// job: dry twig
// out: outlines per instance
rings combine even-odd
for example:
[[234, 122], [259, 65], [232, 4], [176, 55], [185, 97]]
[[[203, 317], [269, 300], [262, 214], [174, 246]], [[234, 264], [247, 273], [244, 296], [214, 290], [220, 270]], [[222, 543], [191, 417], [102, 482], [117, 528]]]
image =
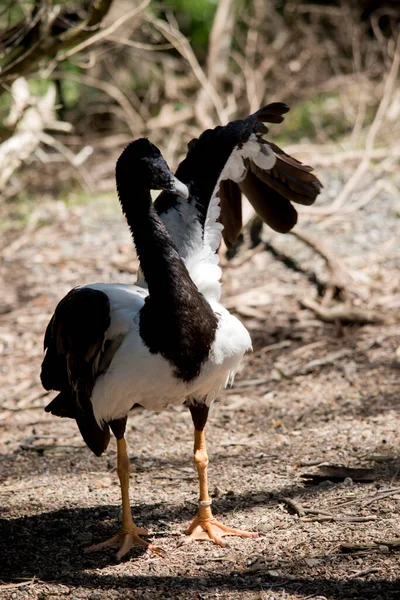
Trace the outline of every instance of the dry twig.
[[377, 110], [373, 121], [368, 131], [366, 139], [364, 152], [361, 161], [352, 175], [348, 180], [338, 196], [331, 206], [327, 207], [317, 207], [312, 210], [315, 215], [329, 215], [341, 209], [360, 182], [364, 176], [368, 168], [374, 148], [375, 139], [381, 128], [384, 119], [391, 101], [400, 67], [400, 33], [396, 42], [396, 46], [391, 67], [387, 76], [381, 101]]
[[35, 582], [36, 577], [35, 576], [31, 579], [26, 581], [23, 581], [18, 583], [0, 584], [0, 590], [13, 589], [19, 588], [27, 586], [32, 587]]
[[286, 497], [284, 497], [283, 500], [286, 504], [292, 508], [299, 517], [304, 517], [306, 514], [306, 510], [297, 500]]
[[329, 280], [327, 284], [327, 292], [324, 298], [325, 303], [331, 299], [335, 293], [340, 292], [340, 295], [344, 293], [346, 288], [344, 271], [338, 259], [334, 256], [332, 252], [328, 250], [324, 243], [313, 235], [298, 229], [296, 229], [290, 232], [290, 233], [313, 249], [318, 254], [325, 260], [330, 274]]
[[[149, 6], [151, 0], [143, 0], [140, 4], [117, 19], [112, 24], [106, 28], [93, 35], [88, 39], [67, 51], [58, 54], [55, 60], [55, 63], [59, 63], [84, 50], [97, 42], [106, 38], [114, 33], [118, 28], [129, 20], [137, 16]], [[50, 69], [54, 68], [55, 64], [50, 64]]]
[[220, 123], [225, 123], [227, 119], [221, 99], [207, 77], [200, 65], [187, 38], [176, 28], [162, 20], [146, 14], [146, 20], [152, 24], [164, 35], [164, 37], [172, 43], [177, 50], [189, 64], [196, 78], [213, 104]]
[[383, 317], [370, 310], [354, 308], [345, 304], [339, 304], [329, 307], [323, 306], [311, 298], [305, 298], [300, 301], [302, 306], [311, 310], [324, 322], [333, 323], [344, 323], [371, 324], [383, 323], [384, 321]]
[[[235, 11], [234, 0], [221, 0], [218, 4], [210, 34], [207, 62], [207, 76], [210, 86], [218, 93], [221, 89], [223, 79], [227, 74], [229, 62], [231, 45], [235, 22]], [[211, 114], [212, 104], [212, 99], [208, 91], [203, 85], [198, 95], [195, 105], [195, 110], [196, 116], [203, 128], [213, 127], [214, 121]], [[224, 115], [220, 116], [228, 117], [228, 114]]]

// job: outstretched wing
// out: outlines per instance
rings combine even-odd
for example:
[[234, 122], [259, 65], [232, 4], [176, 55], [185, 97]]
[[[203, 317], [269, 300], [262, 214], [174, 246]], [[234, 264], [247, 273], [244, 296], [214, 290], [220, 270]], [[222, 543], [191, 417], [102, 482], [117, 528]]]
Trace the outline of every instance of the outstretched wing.
[[[243, 178], [245, 173], [241, 152], [245, 143], [256, 133], [260, 133], [267, 131], [260, 120], [276, 123], [283, 121], [283, 115], [288, 109], [287, 105], [280, 103], [273, 103], [244, 119], [233, 121], [224, 126], [204, 131], [198, 139], [189, 141], [187, 157], [180, 163], [175, 175], [189, 187], [190, 196], [187, 200], [166, 192], [161, 193], [155, 201], [156, 209], [173, 238], [183, 259], [193, 252], [193, 247], [202, 248], [206, 221], [209, 227], [213, 221], [206, 214], [210, 211], [218, 220], [220, 211], [210, 206], [221, 181], [226, 180], [236, 181]], [[228, 220], [231, 214], [236, 218], [235, 207], [230, 204], [232, 195], [228, 194], [228, 204], [221, 207]], [[220, 240], [221, 228], [215, 227], [216, 236]], [[231, 193], [237, 199], [238, 191], [235, 187]], [[266, 145], [260, 138], [256, 138], [260, 140], [260, 150]], [[223, 172], [229, 161], [230, 167]], [[220, 189], [226, 189], [224, 185]]]
[[[221, 271], [218, 265], [217, 251], [221, 241], [221, 234], [224, 224], [228, 231], [234, 230], [239, 214], [241, 227], [241, 209], [240, 190], [236, 187], [245, 177], [251, 165], [261, 170], [270, 169], [275, 165], [275, 155], [261, 136], [267, 130], [261, 121], [280, 123], [288, 107], [281, 103], [273, 103], [242, 120], [233, 121], [225, 126], [207, 130], [198, 138], [189, 142], [188, 153], [177, 169], [176, 176], [188, 186], [190, 197], [186, 200], [170, 194], [161, 194], [155, 202], [156, 209], [173, 238], [194, 282], [202, 293], [209, 299], [219, 300]], [[220, 197], [222, 193], [222, 206], [226, 219], [221, 214]], [[230, 228], [229, 218], [232, 222]]]
[[[210, 209], [214, 216], [220, 211], [217, 217], [224, 227], [223, 236], [228, 246], [233, 245], [242, 228], [241, 193], [245, 194], [263, 220], [276, 231], [288, 232], [297, 223], [297, 212], [291, 203], [312, 204], [323, 186], [308, 167], [286, 154], [279, 147], [264, 139], [268, 130], [264, 123], [281, 123], [289, 107], [282, 103], [271, 103], [243, 120], [232, 121], [228, 125], [205, 131], [199, 138], [189, 143], [187, 156], [177, 169], [176, 176], [190, 187], [190, 199], [186, 201], [171, 194], [161, 194], [154, 205], [174, 238], [182, 257], [193, 254], [193, 245], [199, 246], [207, 234], [206, 221], [212, 236], [214, 228], [216, 238], [220, 238], [220, 231], [213, 223], [213, 219], [206, 217]], [[212, 208], [212, 199], [219, 197], [220, 209]]]
[[107, 358], [107, 347], [106, 332], [110, 325], [110, 305], [108, 296], [104, 292], [88, 287], [74, 288], [60, 301], [46, 330], [44, 342], [45, 355], [41, 371], [41, 380], [45, 389], [60, 391], [58, 395], [44, 410], [58, 416], [75, 418], [83, 438], [90, 449], [98, 456], [106, 449], [110, 439], [109, 428], [107, 424], [99, 426], [94, 417], [92, 405], [90, 400], [97, 375], [103, 370], [102, 364]]

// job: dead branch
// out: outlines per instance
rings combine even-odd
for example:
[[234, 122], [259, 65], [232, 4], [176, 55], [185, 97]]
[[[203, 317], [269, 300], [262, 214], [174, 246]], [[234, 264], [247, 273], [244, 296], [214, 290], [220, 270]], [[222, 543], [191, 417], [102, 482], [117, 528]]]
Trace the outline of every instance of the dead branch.
[[13, 103], [7, 122], [8, 125], [13, 127], [13, 134], [0, 145], [0, 162], [2, 169], [0, 176], [0, 193], [4, 190], [8, 182], [18, 167], [30, 157], [39, 146], [41, 137], [45, 129], [70, 129], [69, 123], [59, 124], [56, 120], [54, 108], [56, 97], [55, 86], [50, 86], [45, 96], [41, 97], [35, 97], [30, 94], [28, 85], [25, 79], [21, 78], [14, 82], [11, 88]]
[[295, 374], [307, 374], [313, 372], [317, 368], [328, 365], [332, 365], [337, 361], [349, 355], [349, 351], [347, 349], [343, 349], [329, 354], [321, 359], [316, 359], [312, 360], [301, 366], [290, 371], [288, 375], [292, 376]]
[[103, 30], [93, 35], [88, 39], [69, 50], [58, 54], [56, 58], [56, 63], [64, 61], [77, 53], [110, 36], [122, 25], [131, 19], [137, 16], [149, 6], [151, 0], [143, 0], [139, 5], [120, 17], [109, 26]]
[[361, 570], [354, 573], [349, 576], [350, 579], [360, 578], [369, 575], [377, 573], [378, 573], [381, 571], [377, 568], [369, 568], [367, 569]]
[[[298, 144], [300, 145], [285, 146], [285, 151], [290, 154], [295, 153], [301, 160], [304, 156], [305, 161], [314, 165], [312, 166], [330, 167], [339, 166], [354, 161], [359, 161], [364, 155], [365, 149], [343, 150], [327, 145], [321, 146], [312, 144], [306, 145]], [[400, 146], [397, 145], [393, 146], [387, 146], [371, 150], [370, 159], [375, 161], [386, 159], [389, 155], [396, 160], [400, 159]]]
[[390, 70], [386, 78], [383, 95], [377, 110], [373, 121], [368, 131], [366, 139], [364, 152], [361, 161], [352, 175], [348, 180], [338, 196], [329, 208], [322, 207], [316, 207], [313, 212], [316, 214], [330, 214], [340, 210], [354, 191], [364, 176], [368, 168], [374, 148], [375, 139], [380, 130], [389, 106], [391, 102], [400, 67], [400, 33], [396, 42], [396, 46]]
[[18, 24], [7, 30], [1, 35], [0, 44], [6, 50], [1, 54], [2, 61], [0, 73], [0, 83], [12, 82], [18, 77], [29, 74], [39, 69], [39, 63], [52, 61], [58, 52], [79, 44], [91, 37], [99, 28], [103, 19], [107, 15], [113, 0], [99, 0], [88, 4], [88, 9], [85, 17], [76, 24], [66, 29], [66, 23], [71, 22], [63, 15], [67, 9], [60, 11], [60, 6], [49, 8], [48, 2], [40, 2], [39, 11], [35, 6], [31, 15], [22, 19]]
[[189, 106], [185, 107], [180, 110], [175, 110], [173, 106], [167, 104], [162, 107], [158, 116], [151, 119], [147, 122], [146, 126], [149, 131], [162, 129], [175, 127], [180, 124], [190, 120], [195, 116], [194, 108]]
[[343, 349], [338, 351], [330, 353], [321, 359], [314, 359], [302, 365], [300, 365], [287, 369], [282, 368], [282, 366], [277, 363], [274, 364], [274, 368], [281, 377], [285, 379], [291, 379], [297, 375], [306, 375], [321, 367], [334, 364], [337, 361], [349, 355], [350, 353], [348, 349]]
[[376, 515], [372, 515], [363, 517], [349, 516], [333, 516], [322, 515], [303, 519], [304, 522], [328, 522], [357, 523], [361, 523], [373, 521], [377, 520], [378, 517]]
[[348, 543], [344, 544], [341, 544], [339, 548], [340, 552], [345, 554], [350, 553], [362, 553], [367, 552], [373, 550], [379, 550], [378, 545], [374, 543], [367, 543], [353, 544]]
[[31, 587], [34, 585], [35, 581], [35, 575], [32, 579], [24, 581], [17, 583], [1, 584], [0, 587], [1, 590], [14, 589], [23, 587], [27, 586]]
[[[210, 86], [219, 94], [222, 82], [228, 71], [231, 45], [235, 22], [235, 11], [234, 0], [221, 0], [218, 4], [211, 31], [208, 51], [206, 72]], [[196, 116], [201, 126], [205, 128], [213, 126], [214, 120], [211, 115], [213, 105], [210, 95], [203, 86], [199, 92], [195, 105], [195, 110]]]
[[218, 90], [222, 79], [227, 75], [233, 31], [235, 22], [235, 9], [233, 0], [221, 0], [218, 4], [210, 34], [210, 39], [207, 60], [207, 73], [210, 83]]
[[188, 40], [176, 27], [150, 15], [146, 15], [145, 19], [160, 31], [168, 41], [173, 44], [176, 49], [189, 64], [196, 78], [202, 87], [212, 103], [214, 107], [220, 123], [225, 123], [227, 120], [222, 102], [218, 94], [204, 72], [199, 63]]
[[332, 323], [354, 323], [362, 325], [367, 324], [375, 324], [384, 323], [384, 318], [369, 310], [363, 310], [352, 307], [345, 304], [339, 304], [329, 307], [323, 306], [310, 298], [301, 299], [301, 305], [313, 311], [318, 318], [325, 322]]
[[387, 546], [392, 549], [394, 550], [396, 549], [400, 549], [400, 538], [393, 538], [395, 539], [383, 540], [374, 540], [374, 542], [380, 546], [383, 545]]
[[298, 229], [295, 229], [289, 233], [306, 244], [310, 247], [325, 260], [330, 274], [327, 286], [327, 293], [325, 296], [325, 301], [332, 298], [335, 293], [345, 294], [346, 285], [345, 282], [346, 278], [344, 270], [339, 261], [327, 248], [323, 242], [315, 236]]
[[293, 499], [284, 496], [283, 501], [289, 506], [290, 506], [299, 517], [302, 517], [306, 515], [306, 510], [300, 503]]
[[[296, 514], [301, 518], [303, 522], [340, 522], [359, 523], [372, 521], [377, 519], [376, 515], [362, 516], [363, 517], [348, 515], [335, 515], [328, 511], [321, 509], [307, 508], [300, 504], [297, 500], [286, 497], [282, 499], [289, 507], [293, 509]], [[307, 515], [311, 515], [308, 518]]]

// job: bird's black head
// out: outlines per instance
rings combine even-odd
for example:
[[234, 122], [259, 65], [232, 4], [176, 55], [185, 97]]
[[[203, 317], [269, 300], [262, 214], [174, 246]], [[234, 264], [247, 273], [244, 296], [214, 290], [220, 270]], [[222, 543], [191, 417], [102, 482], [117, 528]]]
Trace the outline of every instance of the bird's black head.
[[132, 193], [137, 188], [159, 190], [164, 190], [187, 198], [189, 194], [186, 186], [173, 175], [157, 147], [145, 138], [140, 138], [127, 146], [119, 157], [116, 167], [116, 173], [117, 187], [121, 191], [129, 188]]

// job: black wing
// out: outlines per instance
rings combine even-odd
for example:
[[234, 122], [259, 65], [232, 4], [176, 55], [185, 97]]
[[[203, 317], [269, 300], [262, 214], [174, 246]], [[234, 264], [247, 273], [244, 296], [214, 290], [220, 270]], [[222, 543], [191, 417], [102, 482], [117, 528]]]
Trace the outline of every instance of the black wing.
[[83, 438], [90, 449], [98, 456], [106, 449], [110, 438], [108, 425], [99, 426], [94, 417], [92, 405], [90, 400], [105, 345], [105, 334], [110, 324], [110, 305], [108, 297], [104, 292], [87, 287], [72, 289], [59, 303], [47, 327], [44, 340], [45, 357], [42, 364], [41, 379], [44, 388], [48, 390], [56, 390], [61, 393], [44, 409], [57, 416], [75, 418]]

